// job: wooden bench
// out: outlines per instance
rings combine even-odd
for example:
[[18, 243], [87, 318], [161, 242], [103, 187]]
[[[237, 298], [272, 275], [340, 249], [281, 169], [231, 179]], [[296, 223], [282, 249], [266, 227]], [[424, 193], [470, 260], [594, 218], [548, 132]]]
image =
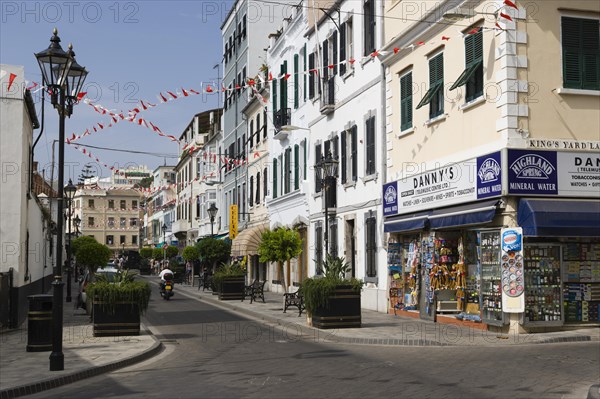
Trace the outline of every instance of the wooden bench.
[[297, 307], [299, 312], [297, 317], [301, 317], [302, 312], [305, 308], [303, 296], [301, 290], [299, 286], [297, 291], [292, 293], [284, 293], [284, 313], [286, 313], [288, 307], [292, 306]]
[[250, 304], [258, 298], [261, 298], [264, 304], [265, 303], [264, 292], [264, 288], [266, 281], [255, 280], [252, 284], [245, 286], [244, 298], [243, 296], [242, 301], [247, 297], [250, 297]]

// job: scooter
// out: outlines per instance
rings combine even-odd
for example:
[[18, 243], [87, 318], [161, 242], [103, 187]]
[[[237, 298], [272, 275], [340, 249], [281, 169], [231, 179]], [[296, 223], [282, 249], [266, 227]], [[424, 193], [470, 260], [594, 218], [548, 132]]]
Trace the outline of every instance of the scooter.
[[160, 294], [163, 298], [165, 300], [169, 300], [174, 294], [173, 289], [174, 291], [174, 287], [173, 276], [166, 275], [165, 277], [165, 281], [162, 285], [160, 290]]

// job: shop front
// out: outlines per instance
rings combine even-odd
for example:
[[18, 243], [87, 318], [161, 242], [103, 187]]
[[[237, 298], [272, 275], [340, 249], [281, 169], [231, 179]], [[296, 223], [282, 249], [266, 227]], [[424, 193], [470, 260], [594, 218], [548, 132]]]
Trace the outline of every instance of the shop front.
[[[384, 229], [388, 236], [389, 312], [441, 322], [455, 323], [459, 320], [481, 328], [493, 328], [506, 331], [510, 327], [515, 331], [532, 331], [536, 329], [580, 325], [599, 325], [600, 283], [600, 175], [598, 167], [567, 168], [565, 162], [552, 164], [552, 168], [520, 150], [506, 150], [452, 164], [385, 185], [383, 191], [385, 223]], [[589, 191], [581, 190], [582, 185], [578, 183], [578, 191], [558, 191], [553, 194], [521, 191], [527, 188], [555, 188], [568, 186], [565, 177], [578, 182], [589, 180]], [[561, 154], [555, 152], [545, 158], [569, 160], [573, 165], [589, 163], [576, 153]], [[542, 172], [531, 169], [537, 165], [550, 174], [548, 179], [541, 182], [534, 179]]]

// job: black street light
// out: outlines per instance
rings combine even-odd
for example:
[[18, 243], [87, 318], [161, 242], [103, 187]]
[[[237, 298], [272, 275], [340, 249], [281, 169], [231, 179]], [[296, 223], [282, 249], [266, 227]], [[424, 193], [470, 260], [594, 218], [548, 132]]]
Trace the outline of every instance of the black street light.
[[211, 237], [214, 237], [214, 222], [218, 209], [215, 204], [216, 203], [211, 203], [210, 207], [207, 209], [207, 213], [208, 212], [211, 224]]
[[165, 223], [164, 222], [162, 226], [163, 238], [163, 264], [166, 262], [164, 262], [166, 259], [166, 247], [165, 249], [166, 243], [166, 235], [167, 227]]
[[65, 117], [70, 116], [66, 107], [66, 97], [68, 96], [76, 99], [81, 89], [87, 75], [85, 67], [71, 72], [71, 67], [74, 61], [72, 53], [66, 53], [60, 45], [60, 39], [57, 34], [58, 30], [54, 29], [49, 48], [35, 54], [42, 74], [43, 85], [51, 96], [51, 102], [59, 114], [59, 128], [58, 183], [57, 226], [57, 235], [56, 268], [54, 272], [53, 291], [53, 311], [52, 352], [49, 358], [50, 362], [50, 371], [59, 371], [64, 370], [64, 355], [62, 351], [63, 325], [63, 303], [62, 254], [63, 210], [64, 164], [65, 123]]
[[328, 190], [335, 187], [336, 183], [336, 179], [339, 161], [332, 156], [331, 152], [328, 152], [325, 158], [322, 159], [319, 163], [314, 166], [317, 173], [317, 178], [320, 182], [324, 190], [324, 199], [325, 205], [324, 209], [325, 215], [325, 246], [327, 254], [330, 254], [328, 229], [329, 205]]
[[73, 185], [72, 181], [73, 180], [69, 179], [68, 185], [64, 187], [64, 194], [67, 201], [67, 212], [68, 232], [67, 236], [68, 240], [67, 253], [67, 289], [66, 302], [72, 302], [71, 282], [72, 260], [71, 235], [71, 221], [73, 214], [73, 200], [77, 190], [77, 187]]

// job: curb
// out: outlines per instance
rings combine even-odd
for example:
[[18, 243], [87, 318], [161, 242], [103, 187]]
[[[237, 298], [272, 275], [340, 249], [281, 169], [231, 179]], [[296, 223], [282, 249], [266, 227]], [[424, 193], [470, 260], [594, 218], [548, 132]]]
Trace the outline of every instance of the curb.
[[57, 377], [53, 377], [43, 380], [20, 386], [15, 387], [0, 391], [0, 399], [8, 399], [37, 393], [92, 377], [134, 364], [148, 359], [159, 353], [162, 349], [163, 345], [151, 332], [144, 324], [144, 331], [156, 341], [151, 347], [140, 353], [121, 360], [116, 362], [92, 367], [79, 371]]

